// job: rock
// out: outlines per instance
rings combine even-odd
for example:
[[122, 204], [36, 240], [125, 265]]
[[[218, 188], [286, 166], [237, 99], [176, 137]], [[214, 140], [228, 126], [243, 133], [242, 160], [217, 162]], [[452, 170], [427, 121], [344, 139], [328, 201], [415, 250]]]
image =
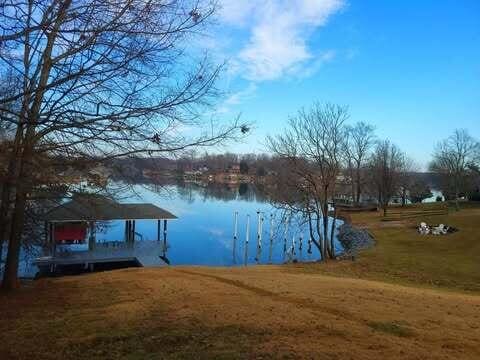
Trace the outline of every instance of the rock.
[[374, 246], [374, 240], [370, 234], [365, 230], [356, 228], [351, 225], [347, 223], [345, 223], [339, 227], [338, 238], [344, 249], [344, 255], [354, 258], [359, 250], [370, 247]]

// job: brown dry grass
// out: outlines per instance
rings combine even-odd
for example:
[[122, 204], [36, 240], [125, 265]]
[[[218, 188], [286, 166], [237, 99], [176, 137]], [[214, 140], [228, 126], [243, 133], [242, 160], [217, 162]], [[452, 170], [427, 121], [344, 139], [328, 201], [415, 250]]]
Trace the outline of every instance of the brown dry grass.
[[363, 280], [331, 277], [315, 274], [285, 272], [282, 267], [264, 266], [245, 269], [199, 268], [130, 269], [72, 277], [40, 280], [29, 284], [16, 293], [0, 296], [0, 359], [97, 359], [226, 358], [399, 359], [480, 359], [480, 296], [448, 293]]

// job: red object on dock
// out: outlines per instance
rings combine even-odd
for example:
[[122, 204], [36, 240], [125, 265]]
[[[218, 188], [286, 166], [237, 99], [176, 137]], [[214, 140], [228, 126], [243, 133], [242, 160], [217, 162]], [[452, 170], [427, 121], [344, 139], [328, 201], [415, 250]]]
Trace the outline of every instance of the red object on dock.
[[57, 243], [84, 243], [86, 238], [87, 230], [87, 223], [68, 223], [66, 224], [56, 224], [54, 232], [54, 238]]

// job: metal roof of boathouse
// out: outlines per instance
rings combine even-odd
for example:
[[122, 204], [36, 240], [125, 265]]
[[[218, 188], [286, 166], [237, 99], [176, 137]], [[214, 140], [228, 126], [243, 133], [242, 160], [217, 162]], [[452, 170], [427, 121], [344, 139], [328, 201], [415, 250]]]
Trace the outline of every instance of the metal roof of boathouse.
[[52, 222], [71, 221], [99, 221], [122, 220], [164, 220], [177, 219], [177, 217], [168, 211], [149, 203], [122, 204], [105, 196], [96, 194], [79, 194], [74, 196], [71, 200], [59, 206], [54, 208], [45, 214], [44, 220]]

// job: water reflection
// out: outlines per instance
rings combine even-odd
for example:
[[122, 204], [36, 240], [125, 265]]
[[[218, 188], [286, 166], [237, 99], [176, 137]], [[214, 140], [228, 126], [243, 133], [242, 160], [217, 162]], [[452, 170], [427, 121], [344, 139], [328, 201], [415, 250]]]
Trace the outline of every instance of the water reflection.
[[[306, 261], [318, 260], [321, 256], [315, 246], [309, 245], [308, 230], [299, 218], [291, 217], [287, 220], [283, 211], [279, 210], [269, 202], [271, 191], [267, 192], [261, 187], [251, 184], [241, 184], [235, 185], [221, 184], [184, 183], [159, 187], [146, 186], [136, 191], [140, 195], [136, 200], [149, 201], [176, 214], [180, 218], [171, 223], [168, 236], [169, 240], [168, 257], [172, 264], [227, 266], [245, 264], [245, 253], [248, 264], [282, 263], [289, 260]], [[237, 238], [234, 242], [235, 213], [238, 213]], [[245, 246], [247, 235], [247, 217], [250, 219], [248, 248]], [[147, 227], [141, 227], [148, 239], [150, 235]], [[263, 226], [258, 233], [259, 215]], [[337, 250], [341, 251], [341, 246], [337, 244]]]
[[234, 184], [203, 183], [199, 182], [183, 182], [165, 186], [151, 186], [147, 185], [145, 186], [155, 192], [165, 193], [169, 193], [169, 189], [175, 188], [179, 198], [189, 203], [193, 203], [195, 201], [205, 201], [209, 200], [228, 201], [241, 200], [249, 202], [266, 202], [268, 199], [262, 185], [258, 185], [246, 183]]

